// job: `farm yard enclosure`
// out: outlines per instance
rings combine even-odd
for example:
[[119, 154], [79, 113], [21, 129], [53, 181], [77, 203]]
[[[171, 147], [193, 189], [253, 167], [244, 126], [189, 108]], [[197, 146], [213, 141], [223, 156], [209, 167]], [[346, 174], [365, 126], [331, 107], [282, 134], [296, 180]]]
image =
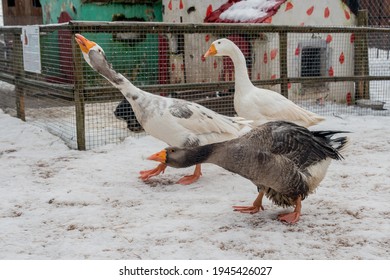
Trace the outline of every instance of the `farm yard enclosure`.
[[19, 27], [0, 27], [0, 33], [4, 43], [0, 79], [15, 86], [15, 90], [3, 91], [0, 106], [7, 111], [47, 129], [54, 134], [60, 136], [71, 148], [88, 149], [109, 143], [117, 143], [130, 135], [139, 136], [140, 128], [131, 113], [121, 113], [126, 104], [117, 105], [123, 100], [122, 95], [84, 62], [73, 38], [75, 33], [81, 33], [102, 46], [114, 68], [125, 76], [137, 86], [156, 94], [195, 101], [222, 114], [234, 115], [233, 103], [234, 85], [233, 76], [234, 70], [228, 58], [208, 57], [203, 56], [214, 39], [225, 37], [233, 39], [245, 54], [250, 77], [255, 85], [274, 89], [305, 108], [325, 116], [336, 114], [364, 114], [387, 115], [388, 111], [370, 105], [382, 104], [386, 110], [389, 105], [390, 72], [388, 51], [369, 47], [369, 43], [386, 39], [390, 33], [389, 28], [353, 27], [325, 27], [242, 24], [196, 24], [105, 22], [72, 22], [64, 24], [39, 26], [39, 33], [41, 56], [41, 73], [24, 72], [22, 43], [19, 39], [23, 29]]
[[[74, 22], [69, 24], [40, 26], [42, 61], [42, 74], [24, 72], [22, 62], [21, 27], [0, 27], [0, 88], [0, 126], [5, 133], [0, 133], [0, 191], [4, 202], [0, 205], [1, 241], [0, 259], [276, 259], [388, 259], [389, 253], [390, 136], [389, 125], [390, 81], [389, 50], [376, 47], [386, 45], [390, 32], [389, 28], [331, 27], [298, 27], [222, 24], [93, 23]], [[350, 130], [351, 144], [343, 154], [345, 160], [332, 163], [326, 177], [316, 192], [305, 200], [302, 219], [298, 225], [286, 226], [275, 220], [284, 210], [264, 200], [265, 211], [254, 215], [245, 215], [232, 212], [231, 205], [251, 203], [256, 194], [256, 188], [245, 179], [212, 165], [204, 166], [204, 176], [193, 185], [185, 188], [174, 183], [188, 171], [172, 169], [146, 184], [137, 178], [139, 169], [153, 167], [154, 163], [144, 160], [147, 156], [164, 148], [166, 144], [141, 133], [129, 113], [117, 112], [124, 97], [84, 62], [73, 39], [75, 33], [81, 33], [101, 45], [115, 68], [140, 87], [158, 94], [196, 101], [224, 114], [234, 115], [232, 100], [235, 82], [231, 80], [233, 70], [227, 59], [202, 57], [213, 39], [222, 37], [237, 38], [236, 43], [246, 46], [247, 63], [254, 84], [278, 90], [300, 105], [326, 117], [326, 121], [313, 129]], [[385, 101], [383, 111], [371, 106]], [[71, 148], [88, 149], [82, 153], [68, 148], [63, 141]], [[8, 114], [25, 118], [27, 122], [12, 118]], [[342, 51], [342, 45], [351, 48], [348, 54]], [[128, 116], [127, 121], [116, 119], [115, 110], [118, 117]], [[306, 43], [313, 37], [313, 46]]]

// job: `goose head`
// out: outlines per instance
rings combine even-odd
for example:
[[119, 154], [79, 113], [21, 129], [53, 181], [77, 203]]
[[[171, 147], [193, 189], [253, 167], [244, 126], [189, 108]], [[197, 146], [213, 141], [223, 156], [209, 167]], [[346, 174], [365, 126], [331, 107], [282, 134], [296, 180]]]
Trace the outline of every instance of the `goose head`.
[[79, 46], [82, 52], [83, 57], [90, 67], [109, 80], [112, 81], [114, 80], [114, 74], [112, 69], [112, 65], [107, 61], [105, 53], [103, 49], [96, 43], [87, 39], [83, 36], [79, 34], [75, 34], [75, 39]]
[[230, 56], [232, 53], [236, 45], [231, 41], [229, 39], [223, 38], [224, 39], [219, 39], [214, 41], [211, 45], [207, 52], [204, 55], [204, 57], [211, 56]]
[[147, 158], [148, 160], [152, 160], [160, 162], [167, 165], [168, 166], [176, 168], [181, 168], [190, 166], [196, 164], [194, 161], [195, 156], [191, 149], [180, 148], [176, 147], [169, 147], [164, 149], [159, 152], [152, 155]]
[[173, 147], [169, 147], [164, 149], [159, 152], [154, 154], [147, 158], [148, 160], [152, 160], [157, 161], [172, 167], [176, 167], [179, 168], [184, 166], [185, 164], [186, 154], [184, 150], [179, 148]]

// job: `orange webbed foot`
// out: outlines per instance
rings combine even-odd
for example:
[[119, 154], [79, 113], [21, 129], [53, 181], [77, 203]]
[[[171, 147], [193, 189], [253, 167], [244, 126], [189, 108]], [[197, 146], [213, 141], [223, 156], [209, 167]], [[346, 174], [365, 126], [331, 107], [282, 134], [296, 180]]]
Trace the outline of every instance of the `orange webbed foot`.
[[263, 206], [256, 206], [252, 205], [254, 206], [233, 206], [234, 211], [239, 211], [237, 212], [243, 213], [254, 214], [261, 211], [265, 211], [264, 210]]
[[189, 175], [185, 176], [182, 178], [177, 182], [178, 184], [187, 185], [191, 184], [197, 181], [200, 177], [202, 175], [201, 170], [201, 165], [196, 165], [194, 172], [192, 175]]
[[301, 198], [299, 195], [295, 202], [296, 206], [293, 212], [289, 213], [281, 214], [278, 215], [278, 220], [291, 224], [297, 223], [300, 217], [301, 209], [302, 205], [301, 204]]
[[280, 222], [285, 222], [291, 224], [297, 223], [298, 222], [300, 217], [300, 213], [298, 212], [290, 212], [292, 213], [279, 214], [278, 216], [278, 220], [282, 221]]
[[159, 175], [160, 173], [164, 173], [165, 169], [166, 169], [166, 165], [164, 164], [160, 164], [155, 168], [150, 170], [140, 171], [140, 175], [139, 178], [140, 178], [144, 181], [148, 180], [150, 178]]
[[241, 213], [245, 213], [254, 214], [261, 211], [264, 211], [264, 207], [262, 205], [262, 199], [264, 195], [264, 192], [260, 191], [258, 195], [252, 206], [233, 206], [234, 211], [237, 211]]
[[199, 176], [197, 175], [188, 175], [183, 177], [176, 183], [184, 185], [188, 185], [193, 183], [197, 181], [200, 177], [200, 174]]

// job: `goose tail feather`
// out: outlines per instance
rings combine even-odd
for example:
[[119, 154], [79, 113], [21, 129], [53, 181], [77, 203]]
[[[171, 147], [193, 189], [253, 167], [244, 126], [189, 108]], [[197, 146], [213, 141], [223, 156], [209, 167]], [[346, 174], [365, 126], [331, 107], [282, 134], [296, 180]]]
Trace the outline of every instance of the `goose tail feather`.
[[335, 134], [348, 133], [352, 133], [348, 131], [345, 131], [325, 130], [327, 131], [312, 131], [312, 134], [316, 137], [324, 139], [337, 153], [338, 157], [338, 159], [343, 159], [343, 156], [339, 153], [345, 150], [349, 143], [349, 138], [345, 136], [336, 138], [332, 138]]

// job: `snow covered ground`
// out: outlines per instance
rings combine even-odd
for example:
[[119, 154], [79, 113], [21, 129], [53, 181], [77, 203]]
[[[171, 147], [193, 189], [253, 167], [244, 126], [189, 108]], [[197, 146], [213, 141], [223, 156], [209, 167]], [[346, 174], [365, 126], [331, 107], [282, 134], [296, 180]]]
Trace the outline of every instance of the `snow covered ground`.
[[128, 139], [118, 145], [107, 145], [84, 152], [69, 149], [62, 140], [43, 129], [9, 116], [0, 110], [0, 229], [0, 259], [244, 259], [390, 259], [390, 116], [358, 116], [344, 115], [328, 117], [327, 121], [312, 129], [338, 129], [351, 131], [351, 143], [344, 154], [346, 160], [332, 163], [327, 175], [316, 192], [303, 202], [303, 214], [298, 224], [286, 225], [276, 220], [278, 214], [287, 210], [273, 205], [265, 199], [265, 212], [249, 215], [233, 212], [231, 206], [251, 204], [256, 196], [256, 187], [249, 181], [211, 164], [204, 164], [202, 179], [190, 186], [175, 185], [180, 176], [191, 173], [192, 169], [167, 169], [166, 173], [145, 183], [138, 179], [138, 171], [154, 167], [156, 163], [144, 159], [149, 155], [164, 148], [165, 144], [149, 136]]

